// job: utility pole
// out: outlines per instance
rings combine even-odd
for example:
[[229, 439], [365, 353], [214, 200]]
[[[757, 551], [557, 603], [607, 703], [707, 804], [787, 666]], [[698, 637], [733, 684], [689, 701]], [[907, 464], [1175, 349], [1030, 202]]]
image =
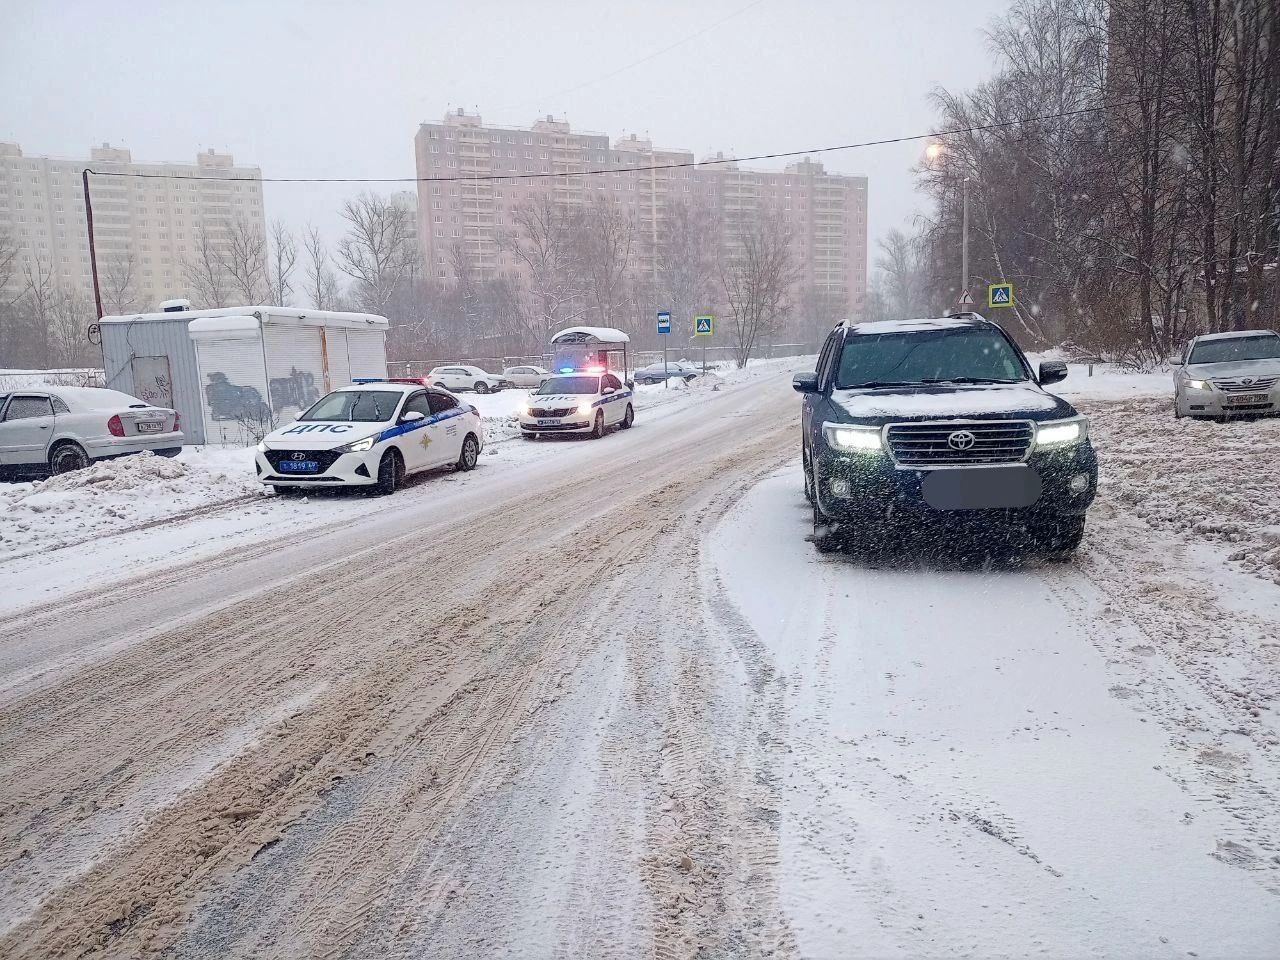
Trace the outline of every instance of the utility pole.
[[962, 214], [961, 267], [961, 286], [962, 295], [969, 290], [969, 260], [968, 251], [969, 229], [969, 192], [968, 188], [969, 178], [965, 177], [962, 181]]
[[89, 184], [89, 175], [92, 171], [88, 168], [84, 168], [82, 172], [83, 193], [85, 206], [87, 230], [95, 304], [98, 320], [103, 316], [103, 310], [95, 245], [92, 208]]

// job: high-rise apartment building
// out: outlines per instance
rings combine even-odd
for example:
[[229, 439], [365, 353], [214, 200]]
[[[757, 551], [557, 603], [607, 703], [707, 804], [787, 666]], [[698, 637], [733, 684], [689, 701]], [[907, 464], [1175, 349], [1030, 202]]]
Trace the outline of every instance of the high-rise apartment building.
[[[761, 207], [789, 222], [803, 283], [826, 294], [852, 317], [863, 311], [867, 276], [867, 178], [830, 174], [816, 161], [804, 160], [775, 171], [746, 169], [720, 155], [696, 164], [689, 150], [655, 148], [650, 141], [633, 135], [612, 141], [607, 134], [572, 130], [567, 122], [546, 116], [527, 128], [486, 125], [479, 116], [459, 111], [447, 114], [441, 123], [422, 123], [414, 139], [418, 183], [418, 240], [427, 277], [451, 278], [460, 252], [479, 276], [493, 277], [520, 269], [500, 240], [519, 231], [516, 213], [524, 200], [543, 194], [566, 204], [581, 203], [593, 194], [602, 195], [629, 215], [635, 225], [636, 270], [648, 270], [670, 208], [680, 201], [708, 206], [728, 237], [736, 220]], [[580, 173], [601, 168], [611, 172], [586, 177], [526, 176], [532, 174]], [[465, 179], [521, 175], [524, 179]]]
[[184, 265], [199, 255], [198, 240], [202, 231], [214, 245], [225, 237], [228, 224], [240, 221], [265, 236], [265, 219], [260, 168], [235, 164], [232, 156], [211, 150], [199, 154], [193, 163], [134, 163], [128, 150], [111, 148], [107, 143], [92, 149], [89, 160], [26, 156], [16, 143], [0, 143], [0, 234], [8, 234], [19, 247], [11, 287], [24, 287], [31, 278], [46, 277], [61, 287], [92, 298], [92, 284], [81, 173], [86, 166], [96, 172], [90, 178], [96, 251], [105, 312], [115, 313], [154, 308], [163, 299], [190, 294]]

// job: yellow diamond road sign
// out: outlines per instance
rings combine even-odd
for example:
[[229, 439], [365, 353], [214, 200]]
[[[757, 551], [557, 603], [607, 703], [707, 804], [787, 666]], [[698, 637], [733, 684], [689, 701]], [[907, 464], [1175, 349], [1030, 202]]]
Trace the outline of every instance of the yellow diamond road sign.
[[1015, 304], [1014, 287], [1012, 283], [1002, 283], [989, 285], [989, 307], [1010, 307]]

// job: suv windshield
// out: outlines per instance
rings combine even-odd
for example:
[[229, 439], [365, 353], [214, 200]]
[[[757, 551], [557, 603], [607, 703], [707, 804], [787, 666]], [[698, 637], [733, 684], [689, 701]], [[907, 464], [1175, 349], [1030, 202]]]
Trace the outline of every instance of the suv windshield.
[[979, 327], [958, 327], [948, 329], [895, 333], [852, 335], [845, 339], [835, 380], [838, 388], [849, 388], [936, 382], [1019, 382], [1029, 378], [1021, 359], [1000, 332]]
[[550, 379], [543, 383], [536, 392], [536, 395], [585, 394], [593, 395], [599, 392], [599, 378], [592, 376], [565, 376]]
[[1197, 344], [1192, 351], [1189, 362], [1193, 364], [1217, 363], [1280, 358], [1280, 336], [1269, 335], [1237, 337], [1203, 341]]
[[330, 394], [320, 400], [297, 419], [304, 421], [382, 422], [390, 420], [404, 394], [399, 392], [383, 391], [339, 391]]

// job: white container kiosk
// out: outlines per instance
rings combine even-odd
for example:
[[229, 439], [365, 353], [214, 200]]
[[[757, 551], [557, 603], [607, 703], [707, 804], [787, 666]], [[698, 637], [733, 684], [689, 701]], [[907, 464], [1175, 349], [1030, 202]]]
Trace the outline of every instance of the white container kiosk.
[[385, 340], [388, 320], [375, 315], [256, 306], [192, 312], [188, 333], [195, 346], [205, 440], [209, 443], [249, 444], [292, 419], [326, 393], [359, 378], [386, 378]]

